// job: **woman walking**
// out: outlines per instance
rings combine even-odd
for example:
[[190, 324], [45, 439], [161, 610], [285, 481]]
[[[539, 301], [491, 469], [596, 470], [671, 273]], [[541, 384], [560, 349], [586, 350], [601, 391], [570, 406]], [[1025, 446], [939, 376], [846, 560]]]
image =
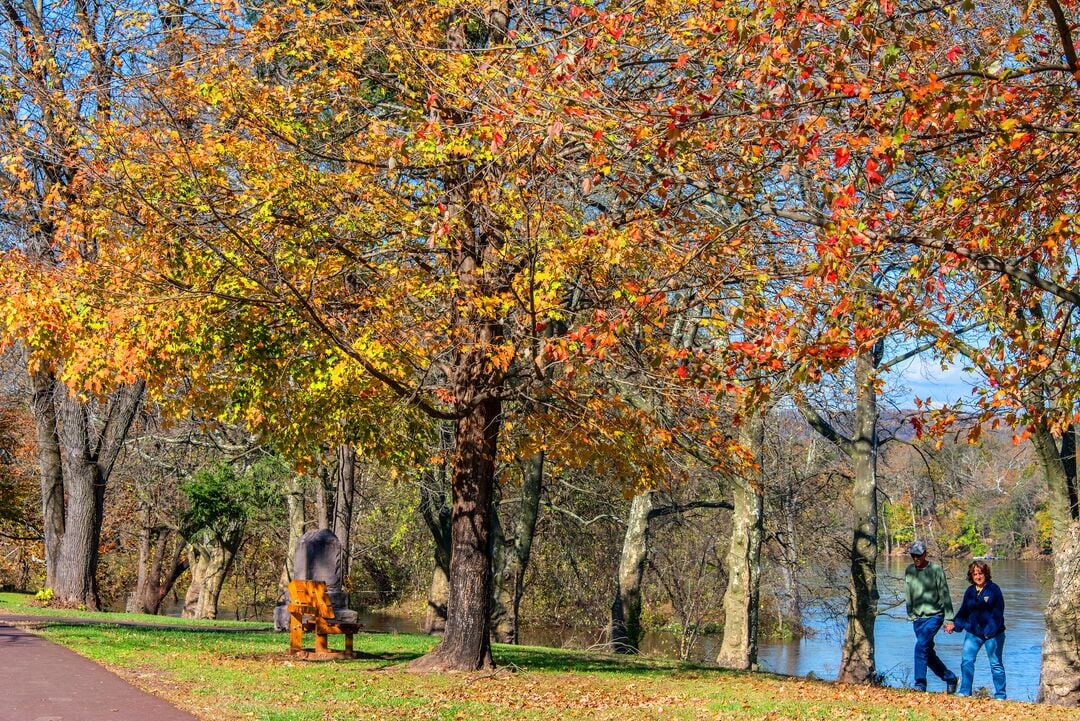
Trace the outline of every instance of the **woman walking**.
[[1002, 658], [1005, 639], [1004, 600], [999, 586], [992, 582], [990, 566], [984, 561], [976, 560], [969, 565], [967, 576], [971, 584], [966, 590], [962, 604], [954, 619], [954, 628], [966, 631], [962, 653], [960, 695], [970, 696], [972, 692], [975, 660], [980, 648], [985, 647], [995, 688], [994, 697], [998, 699], [1006, 699], [1006, 679]]

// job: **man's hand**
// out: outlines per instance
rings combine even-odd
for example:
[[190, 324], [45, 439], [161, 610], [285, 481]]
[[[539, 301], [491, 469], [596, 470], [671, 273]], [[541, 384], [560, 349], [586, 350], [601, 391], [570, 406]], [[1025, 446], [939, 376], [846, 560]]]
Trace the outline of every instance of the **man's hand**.
[[946, 632], [950, 634], [954, 632], [955, 628], [955, 624], [951, 622], [946, 622], [943, 627]]

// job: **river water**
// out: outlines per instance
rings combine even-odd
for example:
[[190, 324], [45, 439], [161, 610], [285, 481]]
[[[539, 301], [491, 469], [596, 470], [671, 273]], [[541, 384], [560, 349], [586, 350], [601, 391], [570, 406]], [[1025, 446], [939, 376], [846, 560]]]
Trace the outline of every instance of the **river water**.
[[[991, 561], [992, 578], [1001, 588], [1005, 598], [1006, 641], [1003, 654], [1009, 699], [1034, 702], [1037, 694], [1045, 623], [1043, 616], [1052, 580], [1052, 568], [1045, 561]], [[763, 670], [798, 676], [812, 675], [829, 681], [837, 677], [844, 629], [843, 605], [836, 590], [831, 589], [805, 602], [804, 621], [813, 634], [796, 641], [764, 641], [759, 646], [759, 663]], [[904, 607], [903, 576], [909, 562], [906, 557], [889, 559], [879, 567], [880, 610], [875, 631], [877, 669], [888, 686], [905, 687], [912, 685], [914, 635]], [[534, 627], [522, 628], [522, 644], [575, 648], [604, 648], [604, 630], [552, 630]], [[936, 642], [939, 657], [959, 676], [963, 634], [939, 632]], [[362, 614], [361, 621], [372, 631], [419, 632], [415, 621], [377, 614]], [[648, 633], [641, 646], [645, 655], [678, 657], [678, 641], [672, 634]], [[958, 609], [967, 585], [965, 563], [944, 562], [954, 606]], [[720, 636], [701, 636], [690, 655], [695, 661], [711, 662], [719, 652]], [[977, 657], [973, 689], [993, 688], [985, 651]], [[944, 691], [944, 684], [931, 673], [928, 679], [929, 691]]]
[[[994, 582], [1001, 587], [1005, 600], [1006, 638], [1003, 657], [1007, 678], [1008, 698], [1032, 702], [1036, 698], [1041, 664], [1041, 648], [1045, 630], [1044, 612], [1052, 580], [1052, 569], [1048, 563], [1040, 561], [999, 561], [990, 562]], [[886, 685], [904, 687], [912, 684], [914, 634], [903, 604], [903, 576], [909, 560], [891, 559], [879, 568], [879, 587], [881, 598], [875, 633], [877, 670], [884, 674]], [[844, 619], [837, 619], [820, 603], [811, 607], [806, 620], [815, 632], [812, 636], [793, 642], [767, 642], [760, 645], [759, 660], [764, 669], [786, 674], [805, 676], [811, 673], [822, 679], [835, 679], [839, 669]], [[943, 630], [936, 638], [937, 655], [959, 676], [963, 633], [946, 634]], [[959, 606], [968, 583], [966, 579], [967, 563], [955, 564], [946, 561], [945, 567], [955, 608]], [[974, 690], [993, 687], [985, 652], [980, 652], [975, 665]], [[929, 691], [944, 690], [944, 685], [930, 672], [928, 680]]]

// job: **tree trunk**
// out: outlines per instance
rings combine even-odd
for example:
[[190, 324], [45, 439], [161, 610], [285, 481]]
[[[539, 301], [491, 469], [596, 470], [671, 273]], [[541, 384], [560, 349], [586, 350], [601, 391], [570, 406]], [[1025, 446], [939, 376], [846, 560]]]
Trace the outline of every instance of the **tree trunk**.
[[1054, 532], [1054, 580], [1045, 615], [1047, 629], [1042, 648], [1042, 665], [1038, 701], [1069, 706], [1080, 706], [1080, 521], [1073, 521], [1065, 532]]
[[[777, 592], [780, 620], [780, 630], [782, 634], [789, 630], [791, 636], [801, 637], [805, 631], [802, 620], [801, 595], [798, 584], [799, 568], [797, 515], [798, 503], [795, 492], [789, 488], [783, 500], [781, 510], [782, 531], [778, 531], [775, 543], [777, 550], [777, 565], [781, 578], [781, 587]], [[784, 623], [791, 623], [788, 630]]]
[[195, 618], [206, 619], [217, 619], [219, 600], [222, 589], [236, 552], [222, 544], [212, 543], [202, 547], [204, 562]]
[[[1049, 505], [1053, 526], [1053, 548], [1054, 578], [1046, 611], [1046, 634], [1043, 642], [1039, 700], [1043, 702], [1080, 707], [1080, 516], [1072, 500], [1076, 493], [1077, 483], [1074, 464], [1068, 456], [1074, 453], [1075, 444], [1063, 440], [1060, 449], [1046, 425], [1039, 423], [1031, 437], [1051, 495]], [[1071, 427], [1066, 433], [1075, 432]]]
[[151, 586], [152, 597], [145, 601], [146, 612], [154, 615], [160, 613], [162, 602], [188, 567], [187, 563], [182, 557], [185, 545], [182, 539], [170, 529], [167, 533], [163, 533], [159, 540], [159, 556], [155, 561], [154, 578], [161, 578], [161, 570], [158, 566], [166, 548], [163, 539], [176, 535], [168, 573], [155, 588]]
[[649, 519], [653, 506], [653, 491], [646, 491], [633, 497], [630, 509], [618, 571], [616, 594], [612, 604], [609, 634], [611, 651], [620, 654], [638, 654], [642, 636], [641, 619], [641, 590], [649, 549]]
[[[489, 530], [493, 497], [495, 462], [501, 419], [501, 401], [489, 398], [474, 405], [466, 416], [457, 421], [452, 481], [452, 552], [450, 566], [450, 590], [446, 628], [441, 642], [432, 652], [412, 662], [409, 669], [421, 671], [470, 671], [495, 668], [490, 649], [490, 628], [488, 606], [490, 597], [491, 567]], [[475, 365], [482, 366], [484, 361], [477, 356]]]
[[60, 547], [60, 557], [56, 566], [56, 582], [53, 588], [55, 596], [65, 605], [84, 606], [88, 609], [98, 610], [99, 602], [96, 579], [100, 532], [103, 518], [105, 481], [101, 476], [90, 447], [90, 423], [86, 406], [69, 394], [60, 405], [60, 423], [61, 453], [67, 500], [64, 535]]
[[519, 609], [524, 590], [524, 581], [531, 553], [539, 511], [544, 465], [544, 452], [535, 453], [525, 464], [520, 511], [515, 528], [514, 539], [511, 548], [506, 545], [497, 514], [493, 514], [493, 551], [497, 554], [502, 553], [503, 558], [495, 555], [494, 585], [496, 590], [494, 596], [495, 603], [492, 622], [496, 641], [503, 643], [518, 643], [519, 638], [518, 629]]
[[[761, 567], [760, 555], [763, 533], [764, 507], [762, 478], [758, 469], [753, 476], [741, 474], [733, 478], [733, 499], [732, 528], [727, 562], [728, 574], [728, 585], [724, 595], [725, 623], [723, 636], [717, 662], [722, 668], [749, 669], [757, 664]], [[745, 448], [753, 452], [756, 458], [760, 460], [763, 441], [764, 423], [761, 415], [754, 415], [740, 430], [740, 439]]]
[[513, 616], [513, 597], [514, 569], [513, 550], [511, 544], [505, 539], [497, 502], [493, 507], [491, 515], [492, 591], [490, 622], [494, 641], [501, 643], [514, 643], [516, 625]]
[[286, 480], [286, 502], [289, 526], [288, 531], [287, 551], [279, 584], [279, 594], [287, 594], [288, 584], [293, 578], [293, 559], [298, 541], [305, 531], [306, 523], [304, 486], [302, 477], [290, 474]]
[[878, 519], [876, 469], [877, 445], [877, 393], [875, 381], [879, 350], [859, 355], [856, 361], [856, 411], [855, 434], [849, 447], [854, 466], [853, 505], [855, 523], [850, 551], [850, 574], [848, 623], [845, 635], [838, 680], [847, 683], [874, 683], [876, 679], [874, 630], [877, 612], [876, 566], [878, 551]]
[[57, 394], [65, 392], [51, 373], [39, 371], [32, 374], [33, 392], [31, 410], [35, 423], [42, 507], [43, 531], [45, 551], [46, 571], [45, 588], [56, 587], [56, 566], [60, 557], [60, 547], [64, 534], [64, 486], [56, 410]]
[[152, 545], [154, 541], [150, 505], [144, 501], [140, 501], [139, 518], [140, 516], [139, 551], [136, 586], [134, 592], [130, 594], [126, 606], [126, 612], [131, 613], [145, 613], [145, 601], [148, 592], [149, 566], [151, 562], [152, 550]]
[[356, 450], [349, 446], [341, 446], [337, 449], [336, 478], [336, 496], [333, 515], [333, 532], [341, 545], [341, 565], [340, 572], [342, 580], [348, 578], [351, 565], [350, 541], [355, 491]]
[[431, 473], [420, 483], [421, 503], [420, 510], [434, 540], [434, 568], [432, 581], [429, 593], [424, 625], [424, 632], [430, 634], [443, 633], [445, 629], [449, 594], [449, 573], [451, 554], [451, 510], [446, 503], [444, 494], [435, 489], [435, 484], [441, 484], [435, 473]]
[[330, 467], [324, 456], [323, 462], [319, 466], [317, 477], [316, 498], [316, 523], [318, 529], [332, 529], [332, 519], [330, 505], [331, 501], [328, 497], [328, 489], [330, 485]]
[[[110, 397], [103, 426], [97, 431], [90, 419], [90, 406], [48, 377], [38, 377], [35, 381], [34, 410], [39, 439], [45, 443], [45, 451], [39, 450], [46, 531], [47, 574], [52, 568], [54, 594], [59, 604], [97, 609], [99, 605], [96, 576], [106, 483], [142, 400], [145, 385], [141, 382], [121, 388]], [[51, 412], [44, 401], [50, 394], [53, 400]], [[49, 434], [47, 424], [53, 423], [53, 432]], [[65, 503], [59, 518], [59, 503]], [[61, 538], [56, 536], [57, 529], [62, 529]]]
[[199, 602], [202, 592], [203, 580], [208, 560], [200, 547], [194, 544], [189, 544], [189, 556], [190, 582], [186, 592], [182, 617], [187, 618], [196, 618], [199, 610]]
[[[171, 529], [156, 525], [153, 520], [151, 507], [144, 502], [140, 511], [141, 520], [138, 569], [136, 587], [130, 598], [128, 612], [154, 614], [159, 610], [161, 601], [169, 589], [163, 588], [162, 575], [164, 568], [164, 560], [172, 533]], [[171, 575], [179, 561], [178, 554], [175, 554], [169, 570]]]

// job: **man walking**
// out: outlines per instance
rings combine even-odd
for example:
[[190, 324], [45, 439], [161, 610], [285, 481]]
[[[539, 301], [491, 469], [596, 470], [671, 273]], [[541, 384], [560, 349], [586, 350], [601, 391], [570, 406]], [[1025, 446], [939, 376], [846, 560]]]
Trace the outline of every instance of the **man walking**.
[[909, 549], [913, 562], [906, 570], [905, 579], [907, 616], [913, 623], [916, 640], [914, 650], [914, 674], [916, 690], [927, 691], [927, 667], [945, 683], [947, 694], [956, 693], [958, 677], [940, 660], [934, 649], [934, 637], [942, 625], [948, 633], [953, 630], [954, 612], [945, 575], [941, 566], [928, 560], [924, 541], [916, 540]]

